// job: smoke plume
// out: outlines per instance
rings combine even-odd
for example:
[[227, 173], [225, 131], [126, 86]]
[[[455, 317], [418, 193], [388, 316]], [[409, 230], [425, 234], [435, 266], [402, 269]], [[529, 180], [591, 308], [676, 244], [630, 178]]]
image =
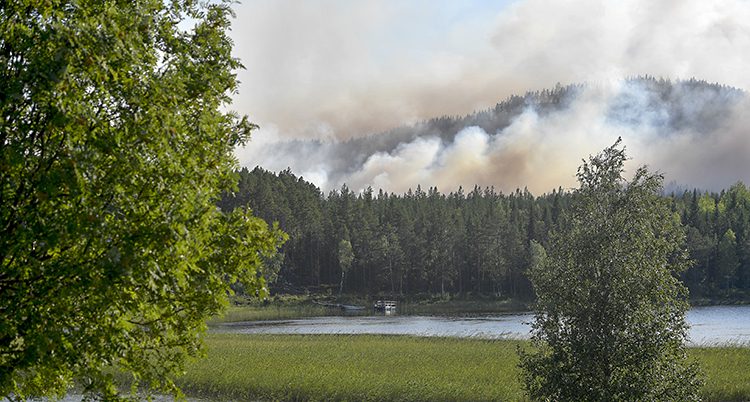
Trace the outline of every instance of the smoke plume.
[[750, 180], [750, 102], [744, 92], [728, 87], [696, 81], [672, 82], [650, 78], [641, 78], [597, 84], [576, 85], [512, 97], [493, 108], [460, 118], [440, 118], [349, 141], [278, 140], [260, 135], [244, 152], [249, 159], [270, 170], [290, 169], [328, 191], [345, 184], [357, 191], [370, 186], [394, 192], [403, 192], [420, 184], [424, 187], [435, 186], [444, 191], [452, 191], [459, 187], [492, 186], [505, 192], [525, 187], [536, 193], [551, 191], [559, 186], [570, 187], [575, 184], [574, 174], [583, 157], [600, 151], [621, 136], [633, 159], [630, 166], [645, 164], [665, 174], [667, 180], [707, 189], [724, 188], [738, 180]]
[[590, 0], [553, 1], [539, 0], [480, 1], [424, 0], [395, 1], [365, 0], [322, 0], [307, 2], [288, 0], [247, 0], [238, 5], [233, 31], [236, 54], [247, 68], [239, 73], [241, 85], [234, 107], [264, 128], [274, 125], [282, 138], [333, 138], [341, 140], [370, 134], [440, 115], [462, 115], [488, 106], [511, 95], [535, 89], [554, 87], [556, 83], [597, 82], [647, 74], [672, 79], [698, 78], [750, 90], [750, 59], [746, 55], [750, 45], [750, 3], [746, 0], [644, 0], [622, 1]]
[[[541, 0], [483, 1], [417, 0], [402, 2], [331, 0], [298, 3], [291, 0], [248, 0], [238, 7], [233, 32], [236, 54], [248, 69], [238, 73], [242, 84], [233, 106], [261, 126], [248, 147], [235, 152], [242, 165], [278, 170], [288, 168], [330, 191], [345, 183], [358, 190], [370, 186], [398, 192], [420, 184], [450, 191], [458, 186], [491, 185], [506, 191], [525, 186], [536, 192], [574, 185], [574, 172], [581, 159], [622, 137], [636, 163], [646, 163], [664, 172], [668, 181], [714, 189], [748, 178], [748, 102], [741, 91], [680, 81], [694, 77], [743, 89], [750, 89], [750, 58], [750, 3], [746, 0], [639, 0], [620, 2], [599, 0], [547, 1]], [[511, 96], [531, 89], [554, 88], [557, 83], [591, 83], [568, 89], [556, 99]], [[472, 117], [427, 121], [433, 117], [464, 115], [487, 107], [508, 98], [501, 109]], [[671, 88], [655, 88], [651, 80], [621, 80], [645, 74], [677, 80]]]

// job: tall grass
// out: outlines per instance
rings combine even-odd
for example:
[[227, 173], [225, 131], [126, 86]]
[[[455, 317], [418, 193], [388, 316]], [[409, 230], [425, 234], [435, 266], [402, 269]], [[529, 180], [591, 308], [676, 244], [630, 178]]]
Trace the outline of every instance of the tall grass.
[[233, 298], [231, 306], [222, 314], [214, 317], [208, 321], [209, 325], [231, 322], [250, 321], [283, 320], [299, 318], [323, 316], [330, 315], [333, 313], [340, 313], [340, 310], [335, 310], [313, 303], [314, 297], [307, 295], [277, 295], [268, 300], [263, 301], [253, 298], [238, 296]]
[[260, 305], [252, 305], [230, 306], [224, 314], [213, 318], [209, 321], [209, 325], [231, 322], [277, 320], [324, 316], [341, 311], [332, 311], [332, 309], [310, 303], [303, 305], [291, 305], [271, 304], [266, 306]]
[[713, 401], [750, 401], [750, 347], [703, 347], [689, 349], [690, 355], [698, 360], [706, 376], [702, 393], [704, 400]]
[[456, 339], [452, 338], [423, 338], [399, 336], [360, 336], [326, 335], [321, 336], [212, 334], [207, 337], [208, 358], [195, 362], [181, 382], [188, 395], [239, 400], [258, 399], [281, 400], [396, 400], [417, 401], [440, 400], [525, 400], [517, 379], [516, 347], [521, 342]]
[[[404, 336], [348, 335], [266, 335], [210, 334], [206, 337], [208, 358], [194, 362], [179, 382], [189, 396], [217, 399], [242, 400], [393, 400], [416, 401], [445, 400], [487, 400], [526, 401], [519, 381], [517, 347], [528, 346], [528, 342], [520, 341], [449, 338], [427, 338]], [[750, 401], [750, 348], [732, 347], [690, 348], [689, 353], [700, 362], [706, 375], [706, 385], [701, 392], [706, 401]]]

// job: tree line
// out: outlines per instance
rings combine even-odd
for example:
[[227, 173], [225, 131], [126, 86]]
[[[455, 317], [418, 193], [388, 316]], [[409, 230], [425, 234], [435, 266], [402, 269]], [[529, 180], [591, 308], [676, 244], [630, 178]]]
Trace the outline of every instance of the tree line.
[[[363, 295], [372, 294], [411, 295], [426, 294], [480, 295], [527, 300], [535, 297], [526, 273], [533, 261], [537, 244], [547, 249], [551, 233], [565, 224], [572, 194], [560, 188], [536, 197], [524, 188], [505, 194], [492, 188], [458, 189], [445, 195], [434, 187], [424, 190], [420, 186], [401, 195], [370, 189], [357, 193], [344, 186], [325, 195], [314, 185], [286, 170], [276, 174], [257, 167], [240, 170], [237, 190], [222, 197], [219, 206], [226, 211], [246, 205], [258, 216], [269, 222], [277, 222], [290, 237], [275, 260], [270, 262], [278, 276], [274, 285], [278, 291], [325, 290]], [[680, 275], [694, 297], [743, 299], [750, 289], [750, 192], [744, 184], [738, 183], [727, 190], [719, 192], [686, 191], [667, 195], [672, 209], [685, 226], [689, 254], [695, 263]]]

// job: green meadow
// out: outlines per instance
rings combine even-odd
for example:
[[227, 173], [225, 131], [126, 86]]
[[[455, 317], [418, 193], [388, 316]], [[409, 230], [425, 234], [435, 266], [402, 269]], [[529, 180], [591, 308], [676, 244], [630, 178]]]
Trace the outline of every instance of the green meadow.
[[231, 306], [220, 316], [215, 317], [210, 320], [208, 324], [214, 324], [230, 322], [253, 321], [280, 320], [310, 317], [324, 316], [332, 313], [331, 309], [316, 305], [311, 304], [303, 305], [290, 305], [274, 304], [267, 306], [253, 305]]
[[[519, 379], [517, 348], [530, 346], [523, 341], [364, 335], [263, 335], [207, 334], [207, 358], [193, 362], [179, 382], [188, 396], [217, 400], [396, 400], [419, 401], [444, 400], [495, 400], [526, 401]], [[750, 400], [750, 348], [728, 347], [690, 348], [691, 355], [701, 363], [706, 377], [702, 395], [706, 401], [737, 401]]]

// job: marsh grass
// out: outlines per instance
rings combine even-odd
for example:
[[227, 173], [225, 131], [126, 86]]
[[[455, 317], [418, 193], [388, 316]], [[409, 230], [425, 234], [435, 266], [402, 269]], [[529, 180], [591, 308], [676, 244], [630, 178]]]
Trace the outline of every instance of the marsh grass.
[[324, 316], [341, 312], [312, 303], [315, 297], [308, 295], [276, 295], [270, 299], [263, 301], [253, 298], [239, 296], [232, 298], [230, 307], [222, 314], [214, 317], [208, 321], [209, 325], [232, 322], [251, 321], [283, 320], [300, 318]]
[[[526, 341], [362, 335], [266, 335], [210, 334], [205, 337], [209, 356], [193, 363], [179, 382], [189, 396], [223, 400], [394, 400], [418, 401], [439, 400], [491, 400], [526, 401], [519, 379], [517, 347], [530, 347]], [[699, 361], [706, 375], [706, 383], [701, 396], [708, 401], [737, 401], [750, 400], [750, 348], [738, 347], [689, 348], [690, 355]]]
[[309, 303], [304, 305], [289, 305], [273, 304], [265, 306], [261, 305], [249, 305], [233, 306], [229, 307], [223, 315], [215, 317], [208, 321], [209, 325], [213, 325], [221, 323], [249, 321], [259, 321], [278, 320], [324, 316], [332, 314], [331, 309]]
[[700, 364], [705, 374], [705, 384], [701, 392], [705, 401], [750, 401], [750, 347], [702, 347], [700, 348], [690, 348], [689, 352]]
[[208, 357], [193, 364], [180, 382], [188, 395], [239, 400], [257, 399], [280, 400], [401, 400], [417, 401], [438, 400], [525, 400], [517, 378], [516, 347], [522, 342], [448, 338], [424, 338], [400, 336], [290, 335], [256, 335], [212, 334], [207, 337]]

